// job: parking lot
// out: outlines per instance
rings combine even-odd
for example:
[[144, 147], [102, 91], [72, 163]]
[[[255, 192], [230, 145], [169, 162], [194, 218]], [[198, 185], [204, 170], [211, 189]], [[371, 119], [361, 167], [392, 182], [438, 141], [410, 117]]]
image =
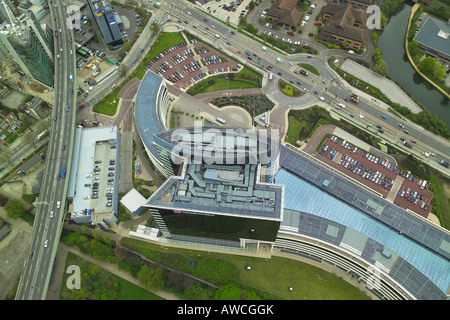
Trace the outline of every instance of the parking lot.
[[328, 139], [326, 139], [315, 155], [315, 157], [347, 175], [353, 179], [373, 190], [395, 204], [408, 209], [426, 218], [431, 210], [430, 204], [433, 193], [427, 189], [427, 186], [422, 188], [419, 183], [423, 184], [423, 181], [417, 179], [411, 174], [392, 165], [388, 160], [380, 158], [353, 145], [342, 139], [333, 135]]
[[117, 194], [117, 190], [114, 190], [114, 185], [116, 162], [115, 157], [116, 153], [114, 145], [110, 145], [108, 141], [99, 141], [96, 146], [94, 160], [94, 166], [91, 172], [86, 177], [86, 182], [84, 185], [83, 199], [91, 201], [90, 208], [96, 208], [96, 212], [106, 212], [111, 211], [113, 196]]
[[185, 89], [200, 80], [210, 75], [223, 72], [237, 71], [240, 67], [237, 62], [222, 54], [208, 45], [193, 38], [189, 43], [184, 42], [176, 45], [165, 51], [147, 63], [146, 66], [155, 73], [159, 74], [179, 88]]
[[210, 1], [203, 4], [203, 8], [207, 10], [209, 14], [214, 16], [225, 21], [228, 19], [231, 24], [237, 26], [239, 23], [239, 18], [246, 15], [248, 13], [250, 0], [231, 0], [225, 1], [218, 0], [214, 1]]

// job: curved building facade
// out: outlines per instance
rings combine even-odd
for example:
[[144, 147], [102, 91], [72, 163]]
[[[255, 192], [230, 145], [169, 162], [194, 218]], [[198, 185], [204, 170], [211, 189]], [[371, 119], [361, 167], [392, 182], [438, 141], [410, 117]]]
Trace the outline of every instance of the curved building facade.
[[162, 131], [167, 129], [166, 120], [167, 122], [167, 115], [170, 105], [170, 99], [163, 78], [148, 70], [141, 82], [136, 95], [135, 104], [135, 119], [137, 130], [144, 145], [147, 153], [152, 162], [158, 170], [166, 177], [173, 175], [173, 171], [169, 170], [164, 156], [160, 157], [160, 151], [154, 141], [154, 133]]

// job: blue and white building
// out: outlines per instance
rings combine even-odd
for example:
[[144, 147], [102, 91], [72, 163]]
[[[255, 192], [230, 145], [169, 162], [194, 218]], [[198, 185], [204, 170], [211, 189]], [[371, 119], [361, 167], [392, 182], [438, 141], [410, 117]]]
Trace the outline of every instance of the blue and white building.
[[[192, 128], [184, 128], [186, 134], [176, 134], [174, 130], [167, 131], [166, 123], [169, 101], [163, 79], [148, 71], [142, 82], [136, 98], [135, 114], [138, 131], [149, 155], [156, 168], [167, 177], [167, 181], [148, 199], [146, 206], [153, 212], [160, 231], [159, 240], [242, 251], [258, 250], [261, 244], [270, 245], [271, 250], [304, 257], [345, 271], [381, 299], [443, 300], [448, 298], [450, 279], [450, 235], [449, 231], [395, 205], [359, 184], [349, 180], [339, 172], [316, 159], [290, 146], [279, 145], [272, 164], [266, 172], [273, 176], [262, 178], [262, 163], [237, 165], [198, 163], [186, 160], [195, 157], [195, 150], [202, 151], [220, 140], [214, 135], [208, 135], [206, 127], [198, 137]], [[188, 148], [189, 152], [173, 156], [173, 147], [181, 141], [188, 141], [193, 148]], [[249, 154], [259, 156], [251, 151], [252, 143], [245, 142]], [[239, 139], [237, 134], [234, 141]]]

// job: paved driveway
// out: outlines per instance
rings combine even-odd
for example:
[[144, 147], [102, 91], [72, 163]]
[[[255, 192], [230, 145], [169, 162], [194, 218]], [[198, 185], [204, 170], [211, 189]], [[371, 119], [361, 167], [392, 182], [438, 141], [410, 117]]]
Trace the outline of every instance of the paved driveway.
[[341, 65], [341, 69], [345, 72], [352, 75], [361, 80], [375, 87], [380, 89], [391, 101], [396, 102], [400, 104], [409, 108], [412, 113], [420, 113], [422, 110], [411, 98], [392, 81], [370, 70], [350, 59], [348, 59]]

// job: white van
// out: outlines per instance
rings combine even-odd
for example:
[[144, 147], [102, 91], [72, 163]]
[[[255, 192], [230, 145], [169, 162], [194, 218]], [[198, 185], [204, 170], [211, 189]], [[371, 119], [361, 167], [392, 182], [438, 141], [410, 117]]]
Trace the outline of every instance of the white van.
[[270, 82], [273, 78], [273, 74], [272, 71], [269, 75], [269, 80]]
[[282, 58], [277, 57], [276, 60], [281, 63], [284, 61], [281, 59]]
[[219, 117], [215, 119], [217, 120], [217, 121], [223, 124], [227, 123], [226, 122], [225, 120]]
[[351, 50], [349, 50], [348, 53], [349, 54], [353, 55], [354, 53], [355, 55], [355, 52]]
[[268, 51], [267, 47], [263, 46], [262, 49], [264, 51]]
[[217, 33], [215, 36], [216, 38], [220, 38], [220, 37]]

